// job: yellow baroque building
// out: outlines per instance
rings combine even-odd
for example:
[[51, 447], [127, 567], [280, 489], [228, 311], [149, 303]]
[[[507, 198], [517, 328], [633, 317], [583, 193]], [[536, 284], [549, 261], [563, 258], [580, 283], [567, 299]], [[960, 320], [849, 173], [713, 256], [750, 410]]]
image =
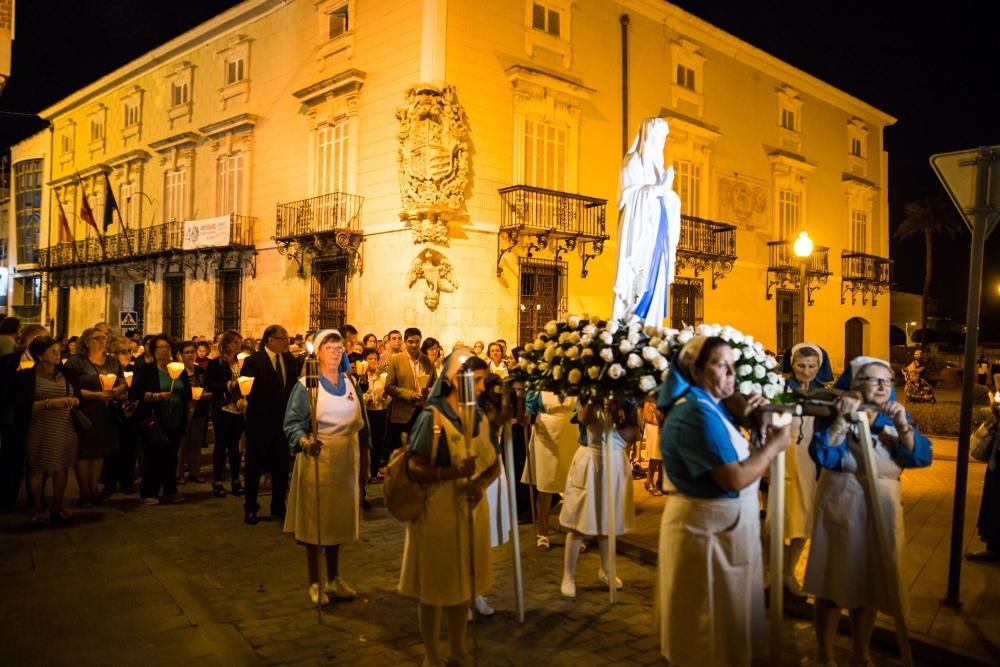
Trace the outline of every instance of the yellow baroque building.
[[661, 116], [671, 127], [665, 152], [683, 208], [678, 277], [670, 292], [673, 323], [722, 322], [741, 328], [778, 352], [802, 337], [799, 265], [790, 243], [805, 229], [817, 245], [808, 262], [804, 337], [827, 348], [836, 367], [849, 355], [888, 353], [890, 263], [883, 130], [894, 118], [667, 3], [638, 0], [247, 0], [41, 111], [51, 127], [12, 149], [11, 240], [15, 267], [12, 305], [70, 333], [133, 310], [143, 330], [186, 337], [235, 328], [254, 337], [274, 321], [294, 332], [351, 322], [363, 334], [416, 325], [448, 346], [458, 340], [527, 340], [550, 318], [573, 312], [609, 314], [617, 248], [617, 190], [621, 159], [642, 118]]

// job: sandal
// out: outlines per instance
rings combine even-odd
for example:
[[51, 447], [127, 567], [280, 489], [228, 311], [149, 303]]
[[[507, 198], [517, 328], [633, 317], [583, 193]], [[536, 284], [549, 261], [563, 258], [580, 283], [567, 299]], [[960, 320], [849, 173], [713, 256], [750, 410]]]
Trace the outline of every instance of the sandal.
[[646, 480], [643, 485], [646, 492], [653, 496], [659, 496], [663, 495], [659, 488], [658, 488], [653, 484]]
[[543, 552], [548, 552], [551, 547], [549, 537], [544, 535], [536, 535], [536, 547], [538, 551]]

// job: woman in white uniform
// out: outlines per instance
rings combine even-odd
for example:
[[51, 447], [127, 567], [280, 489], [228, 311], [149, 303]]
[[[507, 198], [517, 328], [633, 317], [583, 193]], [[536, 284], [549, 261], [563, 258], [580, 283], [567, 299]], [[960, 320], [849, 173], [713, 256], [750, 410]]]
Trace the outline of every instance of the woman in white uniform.
[[[809, 453], [809, 448], [814, 430], [814, 416], [797, 416], [792, 419], [791, 434], [795, 449], [786, 455], [785, 480], [784, 538], [787, 542], [783, 558], [784, 570], [783, 582], [786, 590], [795, 595], [802, 596], [802, 590], [795, 576], [797, 565], [812, 531], [813, 511], [818, 470]], [[810, 343], [800, 343], [793, 346], [783, 357], [781, 370], [788, 375], [786, 385], [789, 390], [803, 389], [807, 391], [822, 388], [833, 379], [828, 357], [820, 346]]]
[[[306, 546], [311, 598], [315, 605], [320, 598], [327, 605], [330, 596], [340, 599], [353, 599], [356, 593], [339, 575], [339, 546], [359, 540], [359, 511], [361, 476], [367, 473], [361, 469], [361, 447], [369, 447], [369, 432], [362, 394], [355, 385], [341, 335], [336, 329], [319, 331], [313, 339], [319, 342], [316, 350], [319, 372], [319, 386], [317, 411], [318, 435], [314, 440], [311, 434], [310, 400], [305, 377], [300, 378], [292, 390], [285, 413], [284, 430], [295, 458], [283, 531], [294, 533], [296, 540]], [[317, 526], [326, 552], [326, 583], [320, 587], [317, 536]], [[317, 456], [319, 469], [319, 510], [317, 514], [316, 472]]]
[[[778, 453], [789, 446], [789, 428], [768, 428], [765, 446], [753, 451], [720, 402], [735, 392], [734, 354], [729, 344], [720, 338], [696, 336], [684, 345], [661, 390], [657, 406], [666, 415], [660, 442], [665, 471], [678, 492], [667, 501], [662, 517], [659, 544], [658, 582], [654, 624], [659, 626], [662, 653], [672, 665], [734, 667], [748, 665], [763, 646], [765, 617], [757, 492], [759, 480]], [[752, 407], [767, 401], [758, 394], [747, 399]]]
[[[494, 580], [490, 554], [489, 513], [483, 498], [486, 489], [499, 474], [499, 460], [491, 440], [491, 430], [484, 415], [478, 411], [470, 452], [466, 448], [455, 380], [460, 369], [473, 371], [477, 397], [483, 390], [488, 365], [467, 348], [460, 348], [449, 356], [427, 400], [427, 407], [418, 416], [412, 430], [406, 469], [411, 480], [428, 486], [425, 510], [419, 518], [407, 524], [399, 589], [400, 594], [419, 600], [419, 622], [426, 653], [424, 666], [443, 665], [439, 643], [442, 609], [447, 621], [451, 659], [464, 665], [466, 649], [467, 612], [473, 591], [471, 574], [475, 573], [474, 591], [478, 595], [487, 592]], [[472, 515], [472, 535], [468, 532], [470, 511]], [[473, 560], [470, 564], [470, 537], [473, 550]]]
[[[804, 586], [806, 592], [816, 597], [815, 620], [818, 645], [818, 663], [824, 666], [836, 664], [832, 647], [841, 608], [849, 610], [853, 632], [851, 665], [869, 665], [868, 646], [878, 609], [890, 614], [887, 576], [883, 569], [878, 546], [859, 476], [858, 454], [860, 445], [857, 427], [846, 420], [846, 415], [857, 410], [860, 400], [841, 396], [837, 406], [839, 415], [814, 434], [810, 450], [816, 463], [823, 469], [817, 487], [814, 527]], [[865, 402], [877, 405], [881, 411], [869, 415], [878, 469], [878, 481], [883, 513], [893, 537], [891, 541], [898, 572], [902, 572], [904, 538], [900, 478], [903, 469], [929, 466], [933, 457], [930, 439], [918, 433], [912, 419], [892, 395], [894, 372], [886, 361], [870, 357], [857, 357], [849, 365], [850, 387], [860, 391]], [[901, 601], [905, 615], [906, 599]]]
[[521, 482], [536, 487], [536, 547], [542, 552], [550, 550], [550, 515], [553, 494], [564, 493], [571, 462], [579, 447], [579, 428], [571, 422], [576, 410], [576, 397], [568, 397], [561, 400], [554, 392], [527, 392], [525, 410], [532, 422], [527, 457]]
[[[597, 580], [608, 586], [607, 567], [610, 555], [608, 537], [610, 531], [602, 448], [605, 432], [604, 423], [597, 405], [590, 403], [578, 403], [579, 409], [577, 419], [582, 426], [578, 448], [574, 454], [566, 481], [563, 504], [559, 518], [561, 525], [568, 531], [565, 543], [564, 570], [560, 589], [562, 596], [568, 599], [576, 599], [575, 575], [577, 562], [585, 536], [597, 536], [601, 563]], [[631, 466], [627, 451], [629, 444], [639, 438], [641, 422], [638, 406], [633, 403], [627, 403], [614, 412], [614, 427], [611, 432], [611, 488], [615, 533], [621, 535], [633, 528], [635, 520]], [[616, 576], [616, 588], [620, 590], [624, 584]]]

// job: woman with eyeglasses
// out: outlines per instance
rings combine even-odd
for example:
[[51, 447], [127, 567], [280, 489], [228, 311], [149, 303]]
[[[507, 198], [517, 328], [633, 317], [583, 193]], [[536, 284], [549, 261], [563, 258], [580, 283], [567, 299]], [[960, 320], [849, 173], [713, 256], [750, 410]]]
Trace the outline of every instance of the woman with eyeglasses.
[[[817, 486], [811, 549], [805, 576], [804, 591], [815, 596], [815, 623], [818, 646], [817, 664], [825, 667], [836, 665], [833, 644], [841, 609], [848, 609], [851, 621], [853, 640], [850, 665], [870, 665], [868, 647], [877, 611], [892, 612], [888, 596], [889, 585], [875, 536], [875, 528], [866, 503], [858, 458], [862, 453], [858, 426], [849, 421], [849, 415], [859, 410], [862, 401], [877, 406], [880, 411], [868, 413], [877, 465], [879, 494], [899, 573], [903, 572], [904, 540], [900, 479], [903, 469], [929, 466], [932, 459], [931, 441], [919, 433], [906, 409], [894, 400], [893, 387], [894, 371], [887, 361], [870, 357], [859, 357], [851, 361], [847, 373], [837, 383], [861, 392], [862, 399], [843, 396], [837, 400], [837, 416], [814, 433], [809, 452], [822, 470]], [[907, 601], [903, 599], [904, 616]]]
[[[94, 425], [80, 432], [76, 465], [75, 469], [79, 486], [79, 507], [86, 508], [104, 499], [99, 487], [104, 461], [118, 453], [118, 426], [113, 411], [121, 406], [112, 406], [112, 401], [120, 401], [128, 390], [117, 358], [107, 356], [108, 336], [101, 329], [91, 328], [85, 331], [80, 339], [80, 353], [70, 358], [64, 366], [65, 373], [79, 389], [81, 397], [80, 409]], [[108, 376], [115, 375], [111, 389], [105, 389], [101, 376]]]

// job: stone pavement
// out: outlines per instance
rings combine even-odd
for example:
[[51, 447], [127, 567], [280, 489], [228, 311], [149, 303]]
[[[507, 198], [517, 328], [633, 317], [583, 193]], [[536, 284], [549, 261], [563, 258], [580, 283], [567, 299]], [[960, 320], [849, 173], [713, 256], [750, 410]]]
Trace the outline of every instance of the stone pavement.
[[[214, 499], [208, 485], [185, 486], [188, 503], [145, 507], [134, 497], [117, 496], [101, 508], [76, 512], [71, 528], [31, 528], [23, 511], [0, 516], [0, 588], [5, 594], [0, 612], [0, 665], [321, 665], [361, 665], [418, 664], [422, 656], [414, 603], [395, 594], [404, 530], [381, 505], [377, 487], [369, 487], [375, 509], [365, 513], [361, 543], [342, 550], [342, 573], [359, 591], [359, 599], [325, 608], [321, 627], [307, 598], [304, 550], [274, 522], [265, 518], [255, 527], [244, 526], [239, 498]], [[549, 554], [536, 552], [530, 526], [521, 526], [528, 622], [516, 623], [509, 547], [494, 550], [498, 586], [487, 596], [498, 613], [477, 623], [480, 665], [633, 665], [664, 664], [651, 623], [655, 567], [628, 557], [619, 558], [619, 573], [626, 585], [618, 604], [608, 605], [606, 588], [597, 585], [598, 554], [595, 547], [581, 557], [578, 570], [578, 599], [573, 602], [560, 599], [558, 588], [562, 565], [562, 535], [556, 534]], [[809, 623], [786, 619], [785, 665], [812, 664], [813, 638]], [[894, 661], [876, 653], [877, 665], [895, 665]], [[846, 654], [847, 642], [841, 638], [840, 650]]]

